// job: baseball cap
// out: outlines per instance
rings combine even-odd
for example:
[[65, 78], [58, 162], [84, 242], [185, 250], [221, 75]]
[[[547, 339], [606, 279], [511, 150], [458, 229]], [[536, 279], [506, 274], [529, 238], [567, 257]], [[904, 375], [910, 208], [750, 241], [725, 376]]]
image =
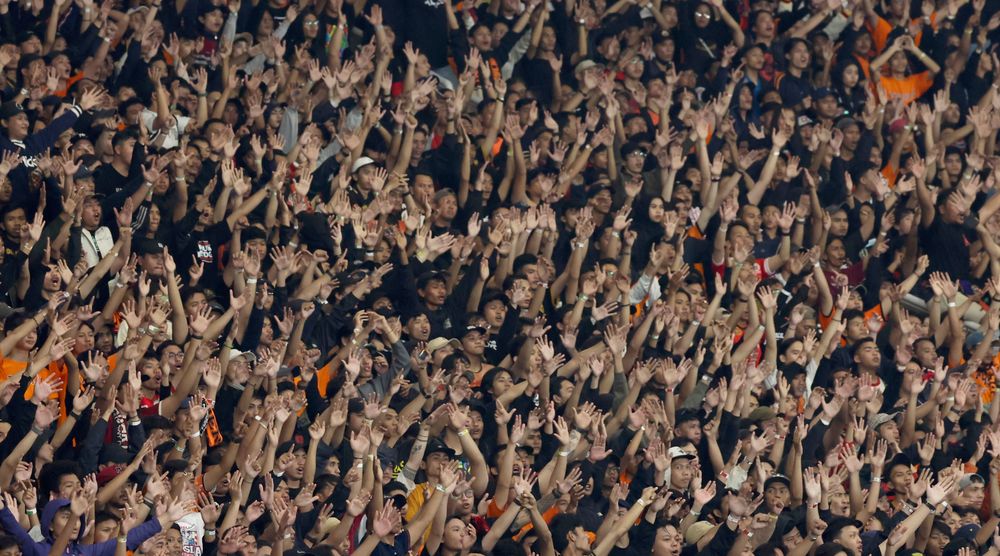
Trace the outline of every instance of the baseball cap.
[[772, 485], [778, 483], [782, 484], [790, 489], [791, 483], [788, 477], [782, 474], [775, 474], [770, 477], [766, 480], [764, 484], [763, 489], [765, 491]]
[[246, 356], [251, 363], [256, 362], [257, 359], [255, 354], [251, 351], [242, 351], [238, 349], [231, 348], [229, 354], [229, 360], [231, 361], [236, 359], [242, 356]]
[[825, 542], [832, 542], [845, 527], [854, 526], [860, 528], [862, 527], [862, 523], [856, 519], [851, 517], [835, 517], [828, 522], [827, 528], [823, 533], [822, 537]]
[[162, 254], [165, 247], [164, 244], [152, 239], [144, 239], [139, 241], [135, 242], [135, 252], [139, 255], [149, 255]]
[[434, 453], [441, 453], [446, 455], [450, 458], [454, 458], [456, 454], [454, 450], [449, 447], [439, 439], [433, 438], [428, 442], [424, 456], [425, 458]]
[[872, 420], [869, 425], [872, 430], [876, 430], [883, 425], [893, 421], [896, 414], [894, 413], [890, 414], [882, 413], [878, 413]]
[[964, 489], [971, 485], [975, 483], [981, 484], [985, 484], [983, 477], [976, 473], [967, 473], [960, 479], [958, 483], [959, 489]]
[[593, 68], [598, 67], [598, 64], [592, 60], [586, 59], [579, 62], [576, 66], [574, 70], [575, 73], [580, 73], [589, 69]]
[[362, 156], [353, 162], [351, 166], [351, 174], [355, 173], [363, 167], [368, 165], [375, 164], [375, 161], [371, 158], [366, 156]]
[[472, 325], [467, 325], [462, 332], [462, 337], [472, 332], [477, 332], [484, 336], [487, 332], [486, 329], [480, 326]]
[[696, 456], [687, 452], [678, 446], [675, 446], [668, 449], [668, 455], [671, 460], [681, 458], [694, 459]]
[[458, 340], [452, 339], [447, 339], [442, 337], [438, 337], [427, 342], [426, 349], [428, 353], [432, 354], [436, 351], [443, 348], [448, 345], [450, 345], [455, 349], [461, 349], [462, 345]]
[[25, 112], [24, 108], [19, 104], [13, 101], [9, 101], [0, 105], [0, 119], [7, 119]]
[[684, 533], [684, 539], [687, 545], [693, 545], [696, 543], [707, 533], [714, 527], [709, 521], [699, 521], [690, 525]]

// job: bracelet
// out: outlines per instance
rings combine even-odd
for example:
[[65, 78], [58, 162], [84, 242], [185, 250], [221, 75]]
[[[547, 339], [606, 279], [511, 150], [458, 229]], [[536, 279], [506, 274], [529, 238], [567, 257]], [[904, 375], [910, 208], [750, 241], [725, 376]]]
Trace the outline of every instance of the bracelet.
[[132, 426], [140, 426], [142, 425], [142, 421], [137, 416], [136, 418], [128, 422]]
[[147, 496], [148, 497], [144, 497], [143, 501], [144, 505], [145, 505], [151, 509], [153, 509], [155, 505], [155, 501]]
[[71, 411], [70, 413], [69, 411], [69, 416], [73, 417], [73, 418], [78, 420], [81, 416], [81, 414], [75, 411]]
[[34, 432], [37, 436], [41, 436], [44, 432], [44, 430], [33, 423], [30, 428], [30, 432]]
[[205, 530], [204, 534], [207, 536], [212, 536], [216, 535], [216, 530], [214, 529], [205, 529]]
[[643, 507], [644, 507], [648, 504], [647, 503], [643, 498], [639, 498], [636, 503]]
[[464, 429], [462, 430], [457, 432], [457, 434], [459, 437], [463, 437], [468, 435], [469, 433], [468, 429]]
[[876, 476], [871, 478], [870, 482], [874, 484], [881, 483], [882, 479], [880, 476]]
[[436, 484], [435, 486], [435, 490], [440, 491], [438, 492], [446, 493], [446, 489], [440, 484]]
[[566, 457], [572, 452], [569, 450], [562, 450], [558, 452], [558, 455], [561, 457]]
[[176, 444], [174, 448], [177, 452], [182, 453], [184, 453], [185, 449], [185, 448], [178, 443], [179, 444]]
[[199, 340], [203, 340], [204, 339], [203, 336], [196, 334], [193, 333], [189, 336], [193, 339]]
[[117, 288], [127, 288], [128, 286], [128, 284], [123, 282], [117, 282], [115, 286]]
[[257, 278], [249, 278], [245, 280], [248, 285], [253, 285], [257, 284], [258, 280]]
[[120, 543], [127, 543], [127, 536], [118, 536], [116, 540]]
[[26, 508], [25, 511], [26, 514], [30, 516], [31, 515], [35, 515], [37, 514], [37, 510], [33, 508]]

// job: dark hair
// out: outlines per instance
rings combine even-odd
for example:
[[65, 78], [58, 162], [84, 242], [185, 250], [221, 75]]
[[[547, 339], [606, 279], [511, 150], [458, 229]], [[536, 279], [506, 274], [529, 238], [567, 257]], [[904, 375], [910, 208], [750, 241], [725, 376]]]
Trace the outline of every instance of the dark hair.
[[845, 547], [839, 544], [830, 542], [831, 543], [825, 543], [818, 547], [813, 554], [813, 556], [834, 556], [843, 553], [849, 556], [855, 556], [852, 550]]
[[0, 550], [2, 550], [19, 546], [17, 539], [12, 536], [8, 535], [0, 535]]
[[555, 550], [559, 553], [563, 552], [569, 544], [567, 536], [578, 527], [583, 527], [583, 521], [575, 514], [560, 514], [553, 518], [549, 525], [552, 535], [552, 539]]
[[39, 478], [39, 483], [42, 493], [47, 496], [49, 493], [58, 492], [59, 486], [60, 478], [67, 475], [74, 475], [79, 479], [83, 474], [82, 468], [76, 461], [66, 460], [58, 460], [45, 465], [42, 469]]
[[115, 523], [119, 523], [118, 517], [111, 513], [106, 511], [100, 511], [95, 514], [94, 520], [94, 524], [96, 525], [103, 522], [110, 521], [114, 521]]

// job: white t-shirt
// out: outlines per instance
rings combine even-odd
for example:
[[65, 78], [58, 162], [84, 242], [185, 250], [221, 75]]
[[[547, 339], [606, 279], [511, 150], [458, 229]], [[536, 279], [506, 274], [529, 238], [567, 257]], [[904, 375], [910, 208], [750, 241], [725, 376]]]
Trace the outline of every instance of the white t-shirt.
[[193, 512], [186, 515], [175, 523], [181, 529], [182, 555], [186, 555], [200, 556], [203, 552], [203, 540], [205, 529], [204, 522], [201, 514], [197, 512]]
[[149, 132], [149, 136], [151, 141], [163, 149], [170, 149], [179, 145], [179, 138], [190, 122], [191, 118], [184, 116], [173, 116], [173, 125], [163, 129], [155, 130], [153, 126], [158, 114], [148, 109], [144, 109], [140, 116], [143, 124]]

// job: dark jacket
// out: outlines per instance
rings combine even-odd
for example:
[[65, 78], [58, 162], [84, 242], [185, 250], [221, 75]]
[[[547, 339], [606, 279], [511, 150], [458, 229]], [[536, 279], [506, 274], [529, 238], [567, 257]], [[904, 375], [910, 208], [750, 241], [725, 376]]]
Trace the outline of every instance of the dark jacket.
[[[41, 542], [34, 541], [28, 533], [22, 528], [7, 507], [0, 511], [0, 523], [7, 532], [15, 537], [26, 556], [48, 556], [54, 540], [50, 532], [50, 526], [57, 512], [71, 503], [68, 499], [55, 499], [47, 503], [43, 509], [40, 521], [40, 527], [45, 540]], [[118, 540], [114, 539], [93, 545], [81, 545], [78, 540], [69, 544], [64, 554], [72, 556], [112, 556], [116, 551]], [[144, 542], [161, 531], [161, 527], [158, 519], [154, 517], [130, 531], [127, 536], [127, 548], [134, 551]], [[81, 522], [80, 532], [81, 536], [86, 525]]]

